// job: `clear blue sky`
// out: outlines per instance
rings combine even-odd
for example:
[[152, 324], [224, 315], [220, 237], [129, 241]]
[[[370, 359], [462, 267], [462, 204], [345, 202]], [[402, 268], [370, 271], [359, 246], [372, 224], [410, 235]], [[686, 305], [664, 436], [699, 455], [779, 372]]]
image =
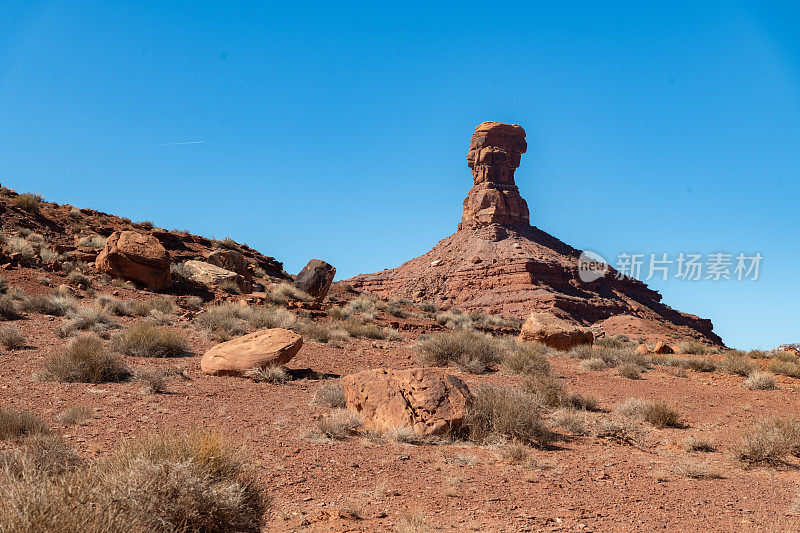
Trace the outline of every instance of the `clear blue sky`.
[[465, 159], [470, 132], [484, 119], [520, 123], [527, 129], [529, 149], [516, 176], [531, 209], [533, 223], [576, 247], [590, 249], [612, 259], [621, 252], [762, 252], [762, 279], [752, 283], [667, 281], [652, 282], [672, 307], [710, 318], [728, 345], [751, 348], [800, 341], [798, 209], [800, 194], [800, 8], [763, 2], [561, 3], [443, 4], [396, 2], [390, 7], [361, 3], [173, 2], [23, 2], [1, 0], [0, 11], [0, 183], [18, 190], [40, 192], [50, 199], [219, 238], [229, 236], [285, 261], [286, 270], [295, 273], [313, 256], [336, 265], [340, 279], [393, 266], [422, 253], [455, 230], [471, 180]]

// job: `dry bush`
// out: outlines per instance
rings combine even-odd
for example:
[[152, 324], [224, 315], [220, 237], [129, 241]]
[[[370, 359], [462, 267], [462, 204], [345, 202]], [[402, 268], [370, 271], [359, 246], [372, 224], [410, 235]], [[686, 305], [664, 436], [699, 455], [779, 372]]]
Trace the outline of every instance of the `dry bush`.
[[249, 311], [247, 316], [247, 320], [252, 328], [256, 329], [271, 328], [282, 328], [293, 329], [297, 327], [298, 323], [298, 319], [296, 315], [286, 309], [274, 307], [262, 306], [248, 307]]
[[[754, 349], [747, 352], [746, 355], [751, 358], [758, 359], [766, 359], [770, 358], [770, 353], [766, 351]], [[742, 352], [743, 356], [745, 354]]]
[[598, 406], [597, 400], [590, 396], [585, 396], [578, 393], [570, 393], [565, 389], [561, 380], [554, 376], [546, 375], [539, 375], [531, 378], [523, 382], [523, 389], [534, 397], [536, 401], [541, 408], [567, 408], [592, 411], [597, 410]]
[[571, 408], [560, 408], [553, 413], [550, 419], [551, 424], [555, 427], [559, 427], [575, 435], [582, 435], [586, 433], [585, 424], [585, 415], [584, 413]]
[[18, 253], [25, 261], [30, 262], [36, 258], [37, 252], [37, 248], [27, 239], [19, 237], [9, 237], [6, 241], [6, 248], [10, 254]]
[[172, 298], [160, 296], [158, 297], [154, 297], [144, 301], [135, 301], [131, 303], [131, 311], [133, 315], [144, 317], [150, 315], [154, 310], [166, 314], [170, 314], [174, 313], [178, 310], [178, 306]]
[[98, 234], [93, 235], [85, 236], [79, 239], [78, 245], [91, 248], [99, 250], [105, 248], [106, 239]]
[[62, 337], [66, 337], [77, 331], [89, 331], [100, 332], [109, 330], [119, 328], [119, 324], [114, 321], [104, 310], [97, 308], [84, 306], [68, 311], [67, 316], [68, 318], [60, 328], [59, 333]]
[[311, 401], [312, 404], [324, 406], [332, 408], [345, 408], [345, 402], [344, 389], [341, 380], [337, 380], [333, 382], [321, 384], [315, 391]]
[[532, 450], [529, 446], [515, 441], [511, 441], [504, 444], [499, 450], [499, 454], [500, 458], [515, 464], [522, 464], [529, 463]]
[[774, 374], [782, 375], [794, 378], [800, 378], [800, 364], [794, 362], [774, 360], [767, 365], [767, 369]]
[[16, 320], [22, 317], [22, 315], [17, 304], [10, 295], [7, 294], [0, 296], [0, 320]]
[[401, 516], [396, 527], [397, 533], [427, 533], [432, 530], [424, 514], [420, 511], [410, 511]]
[[598, 371], [602, 370], [606, 368], [606, 364], [604, 360], [600, 358], [591, 358], [582, 360], [579, 365], [580, 369], [587, 371]]
[[80, 424], [86, 420], [93, 418], [94, 414], [93, 409], [87, 406], [74, 406], [66, 409], [57, 415], [54, 419], [59, 423], [68, 426], [76, 424]]
[[595, 427], [593, 432], [596, 437], [610, 440], [620, 444], [630, 445], [642, 448], [646, 447], [647, 443], [647, 430], [636, 420], [625, 416], [621, 417], [602, 418]]
[[621, 347], [601, 346], [593, 347], [589, 345], [580, 345], [567, 352], [570, 357], [581, 360], [598, 359], [602, 360], [606, 367], [612, 368], [624, 364], [632, 364], [643, 368], [647, 366], [648, 360], [645, 356], [635, 353], [635, 349], [629, 345]]
[[502, 349], [494, 339], [484, 334], [470, 331], [455, 331], [436, 334], [417, 344], [416, 349], [418, 360], [423, 364], [429, 366], [446, 366], [450, 364], [454, 365], [465, 371], [475, 373], [484, 373], [488, 371], [491, 365], [498, 363], [502, 358]]
[[195, 296], [187, 296], [183, 301], [182, 305], [185, 309], [197, 311], [203, 309], [203, 299], [199, 297]]
[[720, 479], [724, 477], [721, 471], [707, 463], [697, 463], [685, 462], [676, 466], [674, 470], [677, 475], [694, 479]]
[[423, 301], [416, 304], [419, 310], [425, 313], [436, 313], [437, 309], [436, 305], [432, 303], [427, 301]]
[[727, 373], [746, 377], [759, 368], [757, 364], [750, 360], [744, 357], [729, 353], [728, 352], [724, 361], [720, 365], [720, 369]]
[[796, 456], [800, 454], [800, 420], [792, 417], [778, 417], [759, 421], [742, 435], [740, 439], [731, 449], [732, 456], [738, 461], [749, 464], [757, 464], [761, 463], [776, 464], [783, 463], [789, 454]]
[[641, 368], [637, 365], [630, 363], [624, 363], [618, 367], [617, 371], [620, 376], [630, 379], [636, 380], [641, 378]]
[[147, 394], [156, 394], [165, 392], [167, 380], [164, 372], [160, 370], [143, 370], [136, 373], [135, 380], [143, 385], [142, 393]]
[[231, 279], [225, 279], [218, 283], [217, 287], [221, 290], [228, 293], [237, 295], [242, 293], [241, 288], [235, 280]]
[[284, 328], [296, 328], [298, 323], [297, 316], [285, 309], [266, 306], [248, 306], [228, 303], [209, 307], [195, 318], [195, 324], [199, 327], [208, 331], [218, 340], [223, 341], [246, 334], [255, 329], [283, 327]]
[[91, 279], [87, 276], [78, 270], [74, 270], [68, 274], [67, 278], [67, 282], [71, 285], [81, 285], [85, 287], [91, 286]]
[[355, 313], [366, 313], [374, 311], [377, 302], [377, 298], [371, 295], [363, 294], [357, 297], [346, 304], [342, 311], [349, 315]]
[[435, 316], [436, 322], [450, 329], [458, 330], [459, 329], [470, 330], [474, 329], [474, 322], [470, 316], [462, 313], [458, 310], [453, 308], [447, 311], [438, 313]]
[[77, 304], [74, 298], [58, 293], [54, 293], [48, 296], [46, 295], [35, 295], [28, 298], [23, 305], [24, 310], [28, 312], [48, 315], [53, 316], [64, 316], [69, 312], [74, 310]]
[[382, 328], [374, 324], [365, 323], [352, 319], [340, 323], [342, 329], [348, 333], [351, 337], [355, 338], [377, 340], [381, 340], [394, 337], [388, 328]]
[[328, 438], [340, 440], [344, 439], [354, 434], [362, 422], [359, 416], [344, 409], [336, 409], [327, 415], [321, 417], [317, 422], [317, 427], [321, 434]]
[[699, 355], [711, 355], [719, 353], [719, 348], [696, 341], [683, 341], [676, 343], [675, 348], [676, 353], [682, 354]]
[[643, 400], [636, 398], [630, 398], [617, 408], [617, 412], [622, 416], [642, 420], [647, 422], [658, 428], [664, 428], [669, 427], [680, 428], [684, 427], [681, 421], [680, 416], [674, 409], [664, 402]]
[[602, 337], [594, 339], [594, 344], [601, 347], [617, 349], [623, 348], [627, 348], [631, 344], [628, 335], [620, 334], [609, 337]]
[[134, 316], [132, 308], [133, 300], [121, 300], [109, 295], [101, 295], [96, 298], [97, 305], [112, 314], [118, 316]]
[[337, 328], [329, 322], [324, 323], [316, 322], [309, 320], [298, 320], [294, 329], [302, 336], [304, 340], [310, 340], [323, 343], [326, 343], [333, 339], [344, 340], [350, 335], [342, 329]]
[[278, 305], [284, 305], [290, 300], [304, 301], [309, 302], [314, 300], [314, 298], [303, 291], [297, 288], [293, 285], [289, 283], [280, 283], [269, 288], [266, 293], [266, 298], [268, 302]]
[[52, 356], [45, 360], [42, 370], [39, 375], [40, 379], [63, 382], [75, 382], [94, 383], [123, 381], [129, 378], [130, 372], [119, 355], [107, 352], [102, 340], [92, 333], [83, 333], [70, 341], [62, 353]]
[[550, 349], [546, 345], [536, 342], [514, 342], [510, 349], [506, 350], [503, 359], [503, 365], [510, 371], [514, 373], [528, 375], [549, 375], [551, 368], [546, 356], [550, 353]]
[[787, 362], [798, 362], [798, 357], [794, 353], [782, 350], [777, 350], [770, 354], [770, 358], [775, 360]]
[[44, 199], [42, 195], [37, 193], [23, 193], [14, 198], [13, 202], [16, 207], [26, 212], [34, 214], [39, 212], [41, 204], [43, 203]]
[[691, 357], [689, 358], [677, 358], [680, 362], [678, 366], [683, 368], [701, 372], [714, 372], [717, 368], [717, 362], [713, 359], [705, 357]]
[[8, 325], [0, 328], [0, 342], [6, 349], [13, 350], [21, 349], [25, 347], [27, 343], [25, 338], [18, 330], [15, 326]]
[[775, 377], [772, 373], [756, 371], [757, 372], [752, 372], [744, 382], [744, 386], [753, 390], [773, 390], [777, 388]]
[[0, 440], [24, 437], [24, 436], [49, 433], [50, 431], [45, 421], [40, 418], [34, 413], [26, 411], [18, 411], [13, 409], [0, 407]]
[[542, 421], [537, 400], [533, 395], [517, 389], [485, 384], [475, 391], [473, 402], [467, 407], [461, 433], [467, 439], [476, 442], [485, 442], [490, 439], [508, 439], [542, 447], [547, 447], [552, 443], [555, 437]]
[[132, 325], [124, 330], [123, 334], [119, 339], [119, 351], [127, 355], [139, 357], [172, 357], [184, 355], [188, 350], [188, 344], [184, 336], [177, 332], [144, 322]]
[[258, 383], [284, 383], [290, 380], [289, 375], [284, 367], [280, 366], [271, 365], [264, 368], [255, 368], [250, 370], [245, 373], [245, 376]]
[[333, 306], [328, 311], [328, 315], [330, 319], [337, 320], [347, 320], [352, 315], [342, 307]]
[[716, 451], [716, 446], [710, 440], [699, 437], [691, 436], [686, 438], [684, 442], [684, 449], [688, 452], [698, 451], [699, 452], [712, 452]]

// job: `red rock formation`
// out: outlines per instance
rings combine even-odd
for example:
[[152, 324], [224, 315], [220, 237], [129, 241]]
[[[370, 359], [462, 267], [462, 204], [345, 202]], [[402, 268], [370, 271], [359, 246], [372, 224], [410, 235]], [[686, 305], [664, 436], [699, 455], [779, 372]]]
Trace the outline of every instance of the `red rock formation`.
[[534, 311], [546, 311], [579, 326], [590, 327], [596, 336], [604, 334], [625, 334], [652, 342], [691, 338], [721, 344], [721, 339], [713, 332], [712, 321], [674, 310], [661, 302], [661, 295], [636, 279], [618, 276], [612, 267], [603, 277], [591, 282], [583, 282], [577, 273], [580, 251], [529, 224], [527, 204], [519, 195], [513, 175], [525, 150], [524, 131], [521, 127], [493, 122], [483, 122], [472, 137], [468, 159], [473, 175], [474, 185], [464, 203], [464, 214], [458, 231], [440, 242], [429, 252], [396, 268], [373, 274], [363, 274], [348, 280], [353, 287], [369, 291], [383, 297], [403, 297], [431, 301], [441, 306], [453, 306], [466, 311], [516, 316], [524, 320]]

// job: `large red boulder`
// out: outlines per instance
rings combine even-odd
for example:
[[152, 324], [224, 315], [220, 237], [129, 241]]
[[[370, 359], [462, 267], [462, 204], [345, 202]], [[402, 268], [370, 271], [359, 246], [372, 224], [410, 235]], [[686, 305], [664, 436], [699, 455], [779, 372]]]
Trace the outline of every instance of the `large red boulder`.
[[97, 257], [95, 263], [98, 270], [113, 277], [128, 280], [136, 281], [152, 289], [158, 290], [167, 288], [171, 285], [170, 264], [170, 254], [155, 237], [147, 234], [131, 231], [118, 231], [111, 234], [107, 239], [104, 248]]
[[241, 375], [249, 370], [286, 364], [297, 354], [302, 345], [302, 337], [293, 331], [281, 328], [263, 329], [214, 346], [203, 355], [201, 362], [201, 370], [206, 373], [221, 375]]
[[385, 432], [407, 428], [421, 435], [432, 435], [445, 434], [460, 427], [472, 397], [468, 388], [461, 380], [439, 369], [429, 368], [419, 368], [407, 370], [371, 369], [343, 377], [344, 391], [347, 409], [362, 416], [364, 428]]
[[531, 313], [523, 325], [521, 331], [520, 340], [528, 342], [539, 342], [558, 350], [568, 350], [576, 346], [584, 344], [592, 345], [594, 337], [593, 333], [587, 328], [579, 326], [548, 312], [538, 311]]

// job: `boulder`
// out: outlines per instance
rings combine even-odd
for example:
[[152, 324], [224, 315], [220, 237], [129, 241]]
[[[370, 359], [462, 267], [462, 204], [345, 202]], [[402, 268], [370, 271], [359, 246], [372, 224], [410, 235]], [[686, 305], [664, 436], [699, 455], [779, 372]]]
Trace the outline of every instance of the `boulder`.
[[590, 329], [579, 326], [546, 312], [535, 311], [531, 313], [523, 325], [520, 334], [520, 340], [528, 342], [540, 342], [552, 348], [565, 351], [579, 345], [593, 343], [593, 335]]
[[347, 409], [362, 416], [365, 428], [384, 432], [404, 428], [408, 428], [421, 435], [434, 435], [445, 434], [460, 427], [472, 396], [466, 385], [456, 377], [434, 368], [419, 368], [407, 370], [371, 369], [343, 377], [344, 391]]
[[203, 356], [201, 362], [201, 370], [206, 373], [218, 375], [240, 375], [252, 369], [284, 364], [291, 360], [298, 352], [302, 345], [302, 337], [293, 331], [280, 328], [259, 330], [255, 332], [217, 345], [208, 350]]
[[171, 285], [170, 264], [170, 256], [168, 252], [155, 237], [147, 234], [131, 231], [116, 231], [107, 238], [104, 248], [96, 258], [95, 264], [98, 271], [105, 273], [113, 277], [136, 281], [154, 290], [165, 289]]
[[658, 354], [675, 354], [674, 350], [668, 345], [663, 342], [658, 342], [653, 349], [653, 353]]
[[641, 344], [636, 348], [635, 353], [638, 355], [647, 355], [653, 353], [645, 344]]
[[327, 294], [335, 275], [336, 269], [331, 265], [321, 260], [315, 259], [311, 259], [298, 275], [294, 283], [294, 286], [312, 296], [319, 302], [323, 301]]
[[244, 293], [252, 293], [252, 289], [253, 278], [251, 273], [248, 269], [248, 264], [243, 254], [235, 250], [223, 249], [210, 251], [206, 256], [205, 261], [211, 264], [236, 273], [240, 276], [240, 287]]
[[184, 261], [184, 266], [188, 272], [191, 280], [197, 283], [208, 286], [217, 286], [224, 282], [240, 283], [240, 277], [237, 273], [206, 262], [194, 260]]

